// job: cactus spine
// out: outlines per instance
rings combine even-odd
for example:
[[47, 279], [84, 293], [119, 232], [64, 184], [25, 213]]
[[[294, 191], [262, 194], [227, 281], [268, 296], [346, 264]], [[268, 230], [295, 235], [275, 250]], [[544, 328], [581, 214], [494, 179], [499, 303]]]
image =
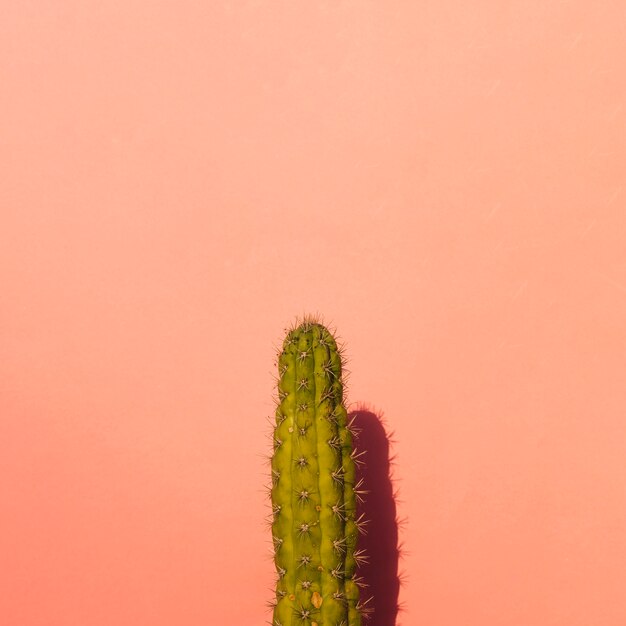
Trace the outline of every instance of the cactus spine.
[[342, 355], [332, 334], [314, 318], [308, 316], [299, 324], [289, 329], [278, 357], [278, 392], [271, 463], [272, 484], [271, 491], [272, 516], [271, 523], [277, 577], [272, 626], [360, 626], [363, 611], [356, 568], [366, 558], [357, 548], [358, 533], [363, 531], [364, 521], [357, 516], [356, 501], [362, 492], [355, 480], [355, 466], [360, 460], [353, 443], [353, 432], [347, 422], [342, 375]]

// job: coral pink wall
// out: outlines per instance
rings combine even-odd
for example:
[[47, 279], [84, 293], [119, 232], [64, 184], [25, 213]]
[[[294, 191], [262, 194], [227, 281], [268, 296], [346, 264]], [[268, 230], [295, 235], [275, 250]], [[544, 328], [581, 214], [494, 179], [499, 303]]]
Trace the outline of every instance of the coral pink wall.
[[0, 26], [0, 550], [0, 622], [12, 626], [187, 626], [263, 624], [274, 573], [268, 552], [262, 455], [268, 452], [266, 416], [272, 413], [274, 347], [296, 315], [319, 311], [347, 343], [350, 400], [381, 416], [393, 434], [394, 474], [403, 554], [400, 622], [406, 626], [621, 626], [626, 623], [626, 209], [626, 36], [623, 1], [241, 1], [44, 0], [2, 3]]

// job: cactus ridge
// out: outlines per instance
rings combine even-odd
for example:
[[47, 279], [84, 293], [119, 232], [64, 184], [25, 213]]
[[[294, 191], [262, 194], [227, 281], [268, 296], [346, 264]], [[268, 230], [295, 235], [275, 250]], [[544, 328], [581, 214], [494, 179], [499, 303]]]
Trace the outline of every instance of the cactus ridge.
[[361, 626], [362, 617], [367, 614], [367, 607], [360, 597], [362, 582], [356, 574], [357, 566], [368, 562], [364, 551], [357, 549], [358, 535], [365, 532], [366, 521], [357, 514], [357, 501], [362, 501], [365, 492], [361, 481], [356, 481], [356, 466], [361, 463], [363, 454], [353, 446], [355, 431], [352, 423], [348, 423], [344, 399], [343, 352], [329, 330], [314, 316], [306, 316], [288, 330], [277, 356], [277, 402], [272, 436], [273, 452], [271, 459], [271, 523], [273, 554], [277, 574], [272, 626]]

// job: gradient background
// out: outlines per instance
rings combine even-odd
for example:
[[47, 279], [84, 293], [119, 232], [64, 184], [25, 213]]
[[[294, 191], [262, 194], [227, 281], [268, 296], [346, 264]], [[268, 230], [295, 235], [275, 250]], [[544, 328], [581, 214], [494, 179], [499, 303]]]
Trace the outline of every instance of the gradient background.
[[273, 413], [274, 350], [297, 315], [319, 312], [346, 343], [350, 401], [383, 418], [395, 457], [392, 468], [402, 549], [399, 623], [410, 626], [621, 626], [626, 623], [626, 210], [626, 11], [622, 0], [583, 1], [167, 1], [4, 0], [0, 4], [0, 562], [0, 621], [8, 626], [155, 626], [264, 623], [273, 575], [265, 517], [266, 416]]

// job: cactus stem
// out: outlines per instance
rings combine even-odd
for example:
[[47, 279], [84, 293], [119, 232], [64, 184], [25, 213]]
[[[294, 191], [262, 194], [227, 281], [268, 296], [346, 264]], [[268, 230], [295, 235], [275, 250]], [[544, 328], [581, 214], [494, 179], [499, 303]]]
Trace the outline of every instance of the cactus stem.
[[365, 533], [366, 520], [357, 516], [357, 503], [362, 502], [366, 489], [354, 475], [363, 453], [353, 448], [353, 437], [359, 433], [347, 414], [344, 345], [339, 346], [332, 332], [319, 321], [319, 316], [305, 315], [288, 329], [275, 363], [275, 381], [276, 405], [271, 436], [273, 451], [268, 479], [272, 505], [268, 521], [272, 531], [273, 559], [277, 575], [272, 626], [361, 626], [361, 618], [356, 608], [360, 593], [355, 581], [355, 567], [368, 561], [362, 550], [357, 550], [359, 532]]

